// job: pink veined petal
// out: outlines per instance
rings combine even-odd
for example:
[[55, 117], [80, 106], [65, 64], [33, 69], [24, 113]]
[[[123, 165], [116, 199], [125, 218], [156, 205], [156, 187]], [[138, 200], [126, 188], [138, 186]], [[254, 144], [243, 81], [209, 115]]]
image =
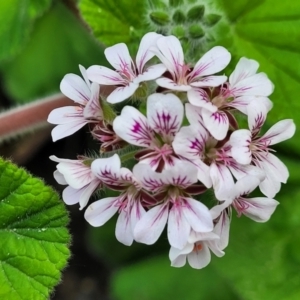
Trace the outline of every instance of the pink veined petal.
[[189, 223], [185, 217], [183, 213], [183, 208], [181, 204], [179, 203], [174, 203], [169, 213], [168, 222], [168, 239], [171, 246], [176, 248], [179, 249], [183, 249], [187, 243], [191, 228], [190, 224]]
[[201, 159], [204, 154], [205, 148], [206, 143], [208, 139], [208, 133], [203, 127], [199, 126], [192, 125], [190, 126], [186, 126], [181, 128], [179, 132], [176, 135], [172, 144], [174, 149], [175, 153], [181, 156], [191, 160], [197, 160]]
[[129, 84], [121, 87], [117, 87], [117, 88], [113, 90], [107, 98], [107, 102], [113, 104], [121, 102], [132, 96], [138, 88], [139, 86], [137, 83], [131, 82]]
[[142, 217], [146, 212], [142, 205], [140, 201], [134, 200], [133, 203], [131, 210], [130, 221], [131, 219], [131, 229], [133, 233], [135, 227], [137, 223]]
[[83, 115], [83, 110], [81, 107], [77, 106], [67, 106], [63, 107], [57, 108], [51, 111], [48, 117], [47, 121], [52, 124], [65, 124], [73, 122], [81, 121], [85, 121]]
[[[187, 256], [188, 260], [189, 263], [191, 267], [197, 269], [201, 269], [205, 267], [210, 263], [211, 257], [210, 251], [208, 247], [205, 242], [198, 242], [199, 246], [195, 245], [195, 250], [193, 251]], [[198, 249], [199, 247], [199, 251]]]
[[86, 83], [80, 76], [73, 74], [69, 74], [65, 75], [60, 84], [60, 89], [63, 94], [74, 101], [82, 105], [86, 105], [84, 104], [89, 100], [90, 96], [90, 91], [89, 87]]
[[136, 66], [139, 74], [143, 74], [143, 69], [145, 65], [155, 54], [151, 51], [149, 51], [150, 47], [154, 47], [156, 44], [158, 38], [162, 37], [163, 36], [154, 32], [150, 32], [146, 34], [145, 34], [141, 40], [138, 51], [136, 57]]
[[184, 57], [183, 50], [181, 44], [178, 39], [174, 36], [168, 36], [166, 37], [162, 37], [157, 40], [157, 46], [160, 52], [160, 55], [157, 54], [159, 53], [155, 53], [170, 72], [173, 76], [176, 75], [181, 74], [183, 65], [184, 65]]
[[67, 183], [72, 187], [76, 189], [79, 189], [85, 186], [95, 179], [95, 177], [92, 173], [90, 168], [86, 166], [80, 161], [73, 160], [75, 161], [71, 162], [62, 162], [57, 165], [57, 168], [59, 172], [63, 175]]
[[238, 180], [235, 185], [235, 198], [239, 198], [240, 196], [247, 195], [254, 191], [257, 188], [261, 181], [259, 178], [249, 175]]
[[172, 79], [164, 77], [163, 77], [156, 80], [157, 85], [171, 90], [180, 91], [184, 91], [182, 92], [189, 91], [191, 88], [191, 86], [177, 83]]
[[84, 216], [85, 218], [92, 226], [97, 227], [101, 226], [107, 222], [118, 210], [119, 206], [117, 205], [118, 197], [108, 197], [110, 198], [105, 198], [94, 202], [94, 203], [90, 204], [86, 210]]
[[68, 205], [73, 205], [77, 203], [79, 203], [80, 196], [82, 192], [82, 189], [75, 189], [69, 186], [63, 190], [62, 197], [64, 202]]
[[191, 125], [197, 125], [202, 127], [205, 128], [205, 127], [202, 116], [202, 108], [195, 106], [189, 103], [186, 103], [185, 106], [185, 110], [186, 116], [188, 120]]
[[201, 76], [210, 75], [218, 72], [222, 70], [229, 64], [231, 57], [231, 55], [224, 47], [220, 46], [216, 46], [203, 55], [199, 61], [196, 64], [193, 70], [190, 75], [190, 78], [196, 78]]
[[58, 125], [53, 129], [51, 133], [53, 142], [57, 141], [58, 140], [71, 135], [76, 132], [89, 122], [90, 121], [86, 120], [82, 119], [82, 120], [75, 121], [71, 123], [61, 124], [63, 125]]
[[290, 119], [285, 119], [287, 120], [282, 120], [278, 122], [269, 129], [260, 139], [260, 142], [264, 140], [268, 141], [268, 145], [271, 145], [279, 143], [290, 138], [294, 135], [296, 128], [294, 122]]
[[231, 153], [232, 156], [238, 163], [243, 164], [250, 164], [252, 160], [252, 152], [250, 151], [251, 137], [251, 132], [248, 130], [244, 129], [240, 129], [233, 132], [230, 137]]
[[136, 73], [132, 69], [133, 62], [129, 53], [127, 46], [123, 43], [119, 43], [105, 49], [104, 53], [109, 63], [118, 71], [122, 73], [126, 73], [131, 74]]
[[210, 175], [212, 180], [215, 193], [217, 199], [223, 201], [228, 199], [232, 199], [234, 196], [234, 183], [233, 178], [228, 168], [223, 165], [214, 163], [212, 163], [210, 167]]
[[89, 79], [90, 80], [99, 84], [108, 85], [122, 85], [127, 84], [128, 81], [124, 80], [122, 76], [117, 72], [108, 68], [107, 67], [94, 65], [94, 66], [89, 67], [87, 70], [87, 75]]
[[214, 231], [220, 238], [217, 242], [217, 244], [220, 250], [221, 250], [225, 249], [228, 245], [229, 241], [230, 221], [230, 219], [227, 213], [228, 212], [223, 212], [220, 217], [218, 221], [215, 226]]
[[196, 167], [191, 163], [187, 161], [178, 161], [174, 166], [169, 168], [169, 169], [163, 171], [160, 176], [161, 176], [161, 181], [168, 185], [179, 186], [177, 187], [185, 188], [197, 182], [197, 175], [198, 171]]
[[184, 108], [182, 103], [180, 99], [176, 96], [170, 93], [168, 94], [162, 94], [156, 93], [149, 96], [147, 100], [147, 116], [148, 122], [151, 128], [157, 133], [167, 142], [171, 141], [176, 132], [178, 132], [182, 122], [184, 113]]
[[247, 114], [247, 106], [253, 101], [257, 101], [262, 104], [264, 104], [268, 112], [272, 109], [273, 105], [272, 101], [269, 98], [261, 96], [242, 96], [234, 98], [235, 99], [230, 102], [229, 101], [226, 105], [230, 107], [232, 107], [240, 111], [245, 114]]
[[257, 61], [243, 57], [242, 57], [237, 64], [234, 71], [232, 73], [229, 78], [229, 82], [232, 87], [242, 80], [249, 77], [255, 75], [259, 67], [259, 65]]
[[130, 106], [125, 106], [122, 111], [120, 116], [116, 117], [113, 123], [113, 128], [116, 134], [124, 140], [131, 144], [138, 146], [144, 147], [148, 147], [154, 143], [155, 138], [153, 129], [150, 126], [146, 117], [136, 109]]
[[218, 109], [218, 107], [213, 104], [210, 99], [208, 95], [205, 90], [198, 88], [196, 89], [192, 89], [187, 92], [188, 101], [193, 105], [204, 108], [212, 112], [216, 112]]
[[204, 77], [196, 81], [191, 82], [190, 85], [193, 87], [217, 87], [221, 85], [226, 82], [228, 76], [222, 75], [219, 76], [210, 76]]
[[233, 93], [235, 97], [240, 96], [264, 96], [268, 97], [273, 91], [274, 90], [274, 86], [270, 80], [268, 78], [265, 73], [259, 73], [249, 77], [248, 77], [236, 83], [234, 87], [231, 88]]
[[219, 140], [223, 140], [226, 136], [229, 128], [229, 120], [225, 112], [222, 111], [218, 111], [213, 113], [203, 108], [202, 113], [203, 121], [207, 129], [215, 139]]
[[53, 175], [54, 177], [57, 182], [58, 183], [62, 185], [66, 185], [68, 184], [65, 179], [63, 174], [62, 174], [57, 170], [55, 171], [54, 171]]
[[243, 165], [236, 163], [238, 164], [233, 164], [228, 166], [228, 167], [235, 178], [238, 180], [248, 175], [250, 175], [256, 177], [261, 181], [265, 179], [266, 175], [264, 170], [263, 170], [259, 167], [252, 165]]
[[161, 173], [158, 173], [152, 170], [151, 166], [148, 164], [140, 163], [135, 165], [133, 169], [133, 173], [136, 178], [138, 178], [142, 185], [145, 189], [151, 192], [155, 192], [165, 185], [164, 181], [162, 179]]
[[183, 214], [193, 230], [197, 232], [209, 232], [213, 230], [213, 221], [209, 210], [205, 205], [198, 201], [191, 198], [185, 198], [185, 205], [183, 205], [182, 210]]
[[82, 210], [87, 204], [91, 196], [97, 188], [98, 187], [100, 182], [98, 179], [94, 179], [92, 182], [82, 189], [82, 192], [79, 199], [80, 210]]
[[257, 222], [264, 222], [268, 221], [275, 210], [279, 202], [273, 199], [266, 198], [262, 197], [258, 197], [256, 198], [252, 198], [244, 199], [247, 205], [246, 209], [242, 212], [244, 215]]
[[166, 71], [166, 67], [162, 64], [157, 64], [148, 67], [133, 80], [134, 83], [138, 83], [146, 81], [154, 80], [158, 78]]
[[133, 242], [133, 232], [131, 227], [130, 216], [130, 212], [126, 211], [128, 209], [122, 209], [117, 220], [117, 222], [115, 232], [117, 240], [127, 246], [130, 246]]
[[258, 133], [263, 125], [266, 119], [267, 113], [267, 109], [263, 103], [259, 103], [259, 101], [252, 101], [247, 107], [248, 121], [248, 125], [250, 130], [254, 135]]
[[280, 191], [281, 185], [280, 181], [276, 181], [268, 177], [266, 177], [260, 184], [259, 186], [260, 190], [263, 194], [269, 198], [272, 198]]
[[91, 88], [91, 98], [87, 103], [83, 111], [83, 114], [84, 118], [89, 119], [103, 120], [103, 112], [100, 106], [100, 99], [99, 101], [100, 95], [100, 86], [96, 83], [92, 83]]
[[158, 239], [162, 232], [167, 222], [169, 211], [169, 204], [162, 204], [152, 208], [143, 215], [141, 219], [137, 223], [134, 229], [134, 239], [138, 242], [150, 245], [155, 243]]
[[92, 162], [91, 167], [91, 169], [92, 173], [107, 184], [116, 184], [120, 179], [121, 162], [119, 157], [116, 153], [114, 155], [108, 158], [102, 158], [96, 159]]

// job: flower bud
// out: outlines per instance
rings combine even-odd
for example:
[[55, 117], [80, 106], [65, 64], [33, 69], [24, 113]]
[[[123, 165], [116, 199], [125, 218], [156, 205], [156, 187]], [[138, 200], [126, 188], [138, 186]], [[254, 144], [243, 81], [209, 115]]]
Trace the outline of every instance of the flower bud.
[[205, 33], [201, 26], [197, 24], [194, 24], [190, 26], [188, 30], [189, 32], [190, 37], [194, 39], [202, 38], [205, 34]]
[[187, 16], [190, 22], [191, 21], [197, 21], [201, 20], [204, 14], [205, 10], [205, 9], [204, 5], [198, 5], [193, 7], [188, 11]]
[[163, 26], [168, 24], [170, 20], [169, 19], [169, 15], [167, 13], [159, 11], [155, 11], [150, 13], [150, 19], [157, 25]]
[[221, 16], [216, 14], [207, 14], [209, 15], [205, 15], [204, 20], [204, 24], [210, 27], [216, 25], [214, 24], [218, 23], [221, 18]]
[[177, 7], [183, 4], [184, 1], [182, 0], [169, 0], [169, 5], [172, 7]]
[[174, 23], [179, 24], [181, 24], [185, 22], [186, 18], [184, 14], [181, 10], [176, 10], [173, 15], [173, 19]]

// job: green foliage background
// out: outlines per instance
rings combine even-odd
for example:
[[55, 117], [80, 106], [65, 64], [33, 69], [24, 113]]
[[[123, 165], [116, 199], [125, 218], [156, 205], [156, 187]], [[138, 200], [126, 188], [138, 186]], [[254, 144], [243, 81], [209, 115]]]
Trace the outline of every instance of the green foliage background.
[[[271, 220], [265, 224], [258, 224], [243, 218], [233, 218], [229, 245], [223, 258], [213, 258], [212, 264], [203, 270], [193, 270], [188, 267], [176, 269], [170, 267], [167, 255], [168, 250], [164, 241], [155, 246], [135, 245], [129, 248], [117, 243], [114, 237], [114, 220], [110, 221], [105, 227], [97, 229], [91, 228], [86, 240], [93, 254], [109, 262], [115, 270], [112, 282], [112, 295], [121, 300], [140, 299], [271, 299], [300, 300], [300, 234], [298, 229], [300, 225], [300, 187], [299, 180], [300, 134], [298, 129], [294, 138], [281, 144], [277, 149], [281, 158], [290, 169], [290, 178], [288, 184], [283, 187], [276, 199], [281, 203]], [[127, 42], [132, 53], [136, 51], [139, 39], [149, 28], [149, 19], [146, 13], [147, 8], [166, 7], [168, 0], [143, 1], [119, 0], [79, 0], [79, 7], [83, 20], [59, 1], [12, 0], [0, 2], [0, 69], [5, 90], [16, 103], [24, 103], [58, 91], [60, 81], [65, 73], [78, 72], [78, 63], [87, 67], [93, 64], [105, 64], [103, 53], [104, 45], [111, 45], [118, 42]], [[185, 0], [191, 5], [204, 5], [217, 11], [222, 15], [222, 23], [217, 29], [212, 43], [228, 47], [233, 55], [233, 65], [241, 55], [256, 60], [260, 63], [260, 70], [266, 72], [275, 85], [275, 92], [270, 96], [275, 106], [270, 113], [268, 121], [270, 126], [283, 118], [294, 118], [297, 128], [300, 126], [299, 102], [298, 97], [300, 86], [300, 2], [292, 0], [238, 0], [234, 1], [220, 0]], [[82, 20], [88, 24], [96, 39], [90, 34]], [[203, 51], [199, 46], [199, 58]], [[184, 2], [179, 0], [175, 4]]]

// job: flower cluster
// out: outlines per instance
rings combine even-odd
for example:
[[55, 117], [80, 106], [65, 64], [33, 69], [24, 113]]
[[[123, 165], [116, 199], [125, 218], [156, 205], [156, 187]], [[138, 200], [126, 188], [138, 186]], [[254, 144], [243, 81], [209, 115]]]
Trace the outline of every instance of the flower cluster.
[[[230, 76], [218, 75], [230, 63], [231, 55], [224, 47], [216, 46], [205, 54], [193, 65], [186, 63], [180, 41], [175, 36], [164, 36], [151, 32], [142, 38], [135, 61], [130, 56], [126, 45], [122, 43], [105, 49], [105, 55], [114, 70], [101, 66], [91, 66], [86, 70], [80, 65], [80, 70], [84, 79], [74, 74], [66, 74], [61, 83], [61, 90], [66, 96], [75, 101], [77, 105], [55, 109], [49, 116], [48, 122], [58, 125], [51, 132], [54, 141], [70, 135], [88, 123], [92, 134], [101, 145], [98, 157], [79, 156], [77, 160], [61, 159], [54, 156], [49, 157], [58, 164], [54, 175], [58, 183], [68, 185], [63, 192], [63, 198], [66, 204], [79, 203], [82, 210], [87, 205], [92, 194], [100, 189], [117, 191], [119, 195], [100, 199], [90, 204], [85, 211], [85, 219], [93, 226], [101, 226], [117, 213], [116, 238], [125, 245], [131, 245], [134, 241], [147, 244], [155, 244], [167, 225], [167, 235], [170, 246], [169, 256], [172, 266], [181, 267], [188, 261], [193, 268], [204, 268], [210, 261], [212, 252], [219, 257], [223, 256], [229, 240], [229, 232], [232, 209], [240, 216], [244, 215], [257, 222], [266, 222], [279, 204], [274, 198], [289, 175], [286, 167], [273, 153], [271, 146], [292, 137], [296, 128], [292, 120], [279, 121], [265, 133], [261, 132], [272, 103], [268, 98], [273, 90], [273, 84], [264, 73], [257, 73], [259, 65], [255, 60], [241, 58]], [[244, 116], [250, 128], [240, 128], [236, 115]], [[111, 91], [106, 98], [100, 92], [104, 86], [111, 86]], [[122, 102], [123, 106], [120, 113], [116, 113], [112, 104]], [[216, 201], [205, 201], [206, 193], [210, 189]], [[254, 197], [249, 195], [258, 187], [264, 196]], [[161, 63], [150, 64], [153, 60]]]

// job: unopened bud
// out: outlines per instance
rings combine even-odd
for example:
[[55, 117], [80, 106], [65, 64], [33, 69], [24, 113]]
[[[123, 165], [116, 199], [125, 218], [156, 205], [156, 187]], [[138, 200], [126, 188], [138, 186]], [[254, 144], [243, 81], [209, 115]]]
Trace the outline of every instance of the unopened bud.
[[181, 10], [176, 10], [173, 15], [173, 21], [177, 24], [181, 24], [185, 22], [186, 18], [184, 14]]
[[204, 20], [204, 24], [208, 26], [213, 26], [217, 23], [218, 23], [221, 18], [221, 16], [216, 14], [207, 14], [209, 15], [205, 15]]
[[195, 39], [202, 38], [205, 34], [205, 33], [201, 26], [197, 24], [194, 24], [189, 27], [189, 34], [191, 38]]
[[169, 5], [173, 7], [177, 7], [183, 4], [184, 1], [182, 0], [169, 0]]
[[150, 13], [150, 19], [157, 25], [163, 26], [168, 24], [170, 20], [169, 19], [169, 15], [167, 13], [159, 11], [155, 11]]
[[201, 20], [204, 14], [205, 10], [205, 9], [204, 5], [198, 5], [193, 7], [188, 11], [187, 16], [189, 21], [197, 21]]
[[182, 26], [177, 26], [172, 29], [172, 34], [176, 36], [179, 39], [183, 39], [181, 38], [185, 37], [185, 28]]

